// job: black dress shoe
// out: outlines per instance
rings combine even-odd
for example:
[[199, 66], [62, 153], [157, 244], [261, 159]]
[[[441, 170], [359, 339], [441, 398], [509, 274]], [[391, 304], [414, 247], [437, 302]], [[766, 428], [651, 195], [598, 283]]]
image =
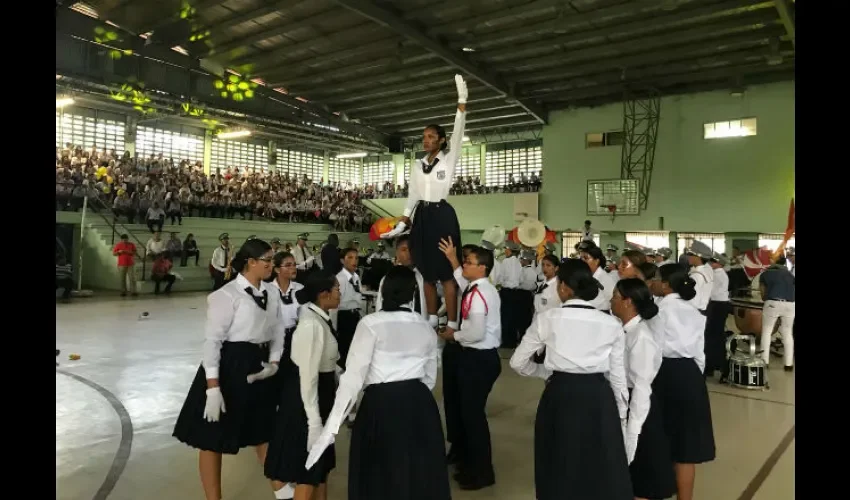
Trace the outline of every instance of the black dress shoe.
[[463, 478], [463, 480], [458, 480], [459, 485], [459, 489], [468, 491], [479, 490], [491, 486], [495, 485], [495, 478], [484, 479], [478, 478]]

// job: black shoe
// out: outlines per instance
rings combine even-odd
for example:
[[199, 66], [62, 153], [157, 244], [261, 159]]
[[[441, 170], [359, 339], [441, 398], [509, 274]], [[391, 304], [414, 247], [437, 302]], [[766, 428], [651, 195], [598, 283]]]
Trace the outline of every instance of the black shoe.
[[454, 447], [451, 447], [448, 454], [446, 456], [447, 464], [450, 465], [457, 465], [459, 462], [459, 457], [457, 453], [454, 449]]
[[793, 372], [794, 368], [793, 366], [784, 366], [784, 371], [789, 372]]
[[459, 485], [459, 489], [468, 491], [479, 490], [491, 486], [495, 485], [495, 479], [493, 478], [486, 479], [474, 478], [463, 478], [458, 480]]

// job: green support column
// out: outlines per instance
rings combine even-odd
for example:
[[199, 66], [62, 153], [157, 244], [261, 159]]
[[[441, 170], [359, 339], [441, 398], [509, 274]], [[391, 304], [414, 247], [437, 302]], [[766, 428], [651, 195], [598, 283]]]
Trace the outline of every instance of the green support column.
[[393, 160], [395, 167], [394, 178], [394, 182], [395, 186], [403, 185], [404, 181], [404, 168], [405, 154], [404, 153], [400, 154], [393, 154]]
[[483, 187], [486, 183], [486, 144], [482, 143], [480, 146], [480, 182]]
[[125, 122], [125, 151], [129, 152], [131, 157], [135, 157], [136, 153], [136, 148], [137, 128], [138, 120], [136, 116], [127, 115]]

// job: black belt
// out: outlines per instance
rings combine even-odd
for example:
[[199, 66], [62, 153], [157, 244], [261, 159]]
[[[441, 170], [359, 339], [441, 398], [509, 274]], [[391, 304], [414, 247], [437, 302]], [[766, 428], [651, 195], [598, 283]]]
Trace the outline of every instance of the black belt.
[[771, 301], [786, 302], [792, 303], [794, 302], [793, 300], [789, 300], [776, 298], [768, 298], [770, 299], [766, 299], [765, 302], [767, 301]]
[[266, 342], [262, 343], [258, 343], [254, 345], [256, 345], [260, 348], [262, 349], [270, 347], [270, 342]]
[[436, 202], [432, 202], [421, 200], [418, 202], [427, 208], [430, 205], [434, 205], [438, 206], [442, 203], [446, 203], [446, 199], [441, 199], [440, 201]]

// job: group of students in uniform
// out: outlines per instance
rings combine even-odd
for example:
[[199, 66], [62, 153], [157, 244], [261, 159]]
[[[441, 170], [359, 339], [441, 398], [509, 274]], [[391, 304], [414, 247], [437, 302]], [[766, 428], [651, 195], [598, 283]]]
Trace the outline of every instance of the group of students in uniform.
[[[447, 198], [462, 145], [468, 92], [465, 80], [457, 74], [458, 106], [450, 150], [445, 130], [437, 124], [426, 127], [422, 141], [427, 154], [411, 170], [409, 197], [401, 222], [382, 238], [396, 238], [396, 263], [380, 283], [378, 312], [360, 317], [356, 252], [340, 251], [341, 269], [296, 273], [308, 265], [306, 250], [275, 253], [271, 245], [257, 238], [246, 241], [230, 262], [232, 276], [209, 296], [203, 358], [175, 426], [174, 437], [198, 450], [201, 481], [208, 500], [221, 500], [222, 454], [232, 454], [253, 445], [276, 498], [325, 500], [329, 474], [336, 464], [335, 438], [343, 422], [357, 408], [350, 441], [347, 499], [450, 500], [448, 463], [457, 466], [453, 478], [463, 490], [476, 490], [495, 484], [490, 433], [485, 411], [487, 399], [502, 370], [498, 349], [505, 340], [503, 312], [517, 300], [534, 309], [522, 336], [516, 320], [509, 321], [508, 342], [517, 345], [509, 365], [520, 374], [547, 379], [535, 421], [535, 487], [537, 500], [572, 498], [612, 500], [692, 498], [696, 464], [713, 460], [715, 452], [709, 401], [702, 373], [705, 318], [695, 306], [696, 284], [683, 267], [672, 263], [656, 268], [626, 251], [618, 267], [619, 282], [605, 278], [606, 257], [591, 243], [585, 243], [579, 259], [542, 258], [539, 268], [542, 277], [530, 297], [499, 293], [490, 279], [497, 265], [491, 247], [461, 244], [459, 221]], [[441, 346], [446, 435], [431, 390], [436, 382]], [[441, 283], [447, 315], [446, 328], [439, 328], [437, 284]], [[521, 287], [523, 269], [534, 261], [520, 254], [520, 273], [506, 272]]]

